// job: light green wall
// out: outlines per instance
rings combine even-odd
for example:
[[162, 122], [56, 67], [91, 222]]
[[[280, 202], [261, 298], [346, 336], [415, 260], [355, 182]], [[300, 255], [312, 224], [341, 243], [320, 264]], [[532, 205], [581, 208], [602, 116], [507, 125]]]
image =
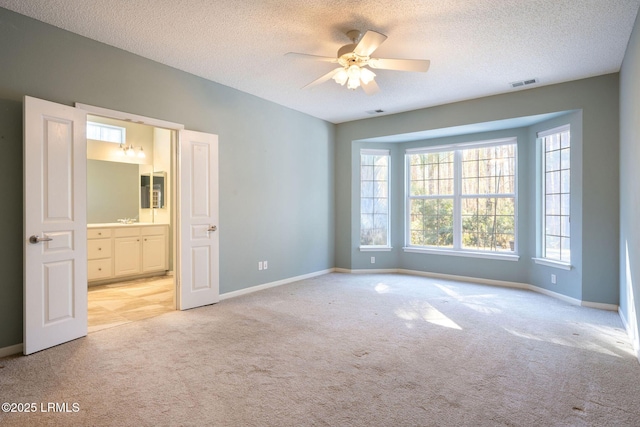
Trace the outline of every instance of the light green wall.
[[[465, 275], [500, 280], [529, 282], [583, 301], [610, 304], [618, 304], [618, 177], [615, 172], [618, 167], [618, 74], [603, 76], [445, 105], [393, 115], [339, 124], [336, 133], [336, 267], [350, 269], [373, 268], [367, 261], [358, 250], [358, 210], [353, 197], [357, 197], [357, 190], [352, 186], [355, 167], [353, 141], [392, 135], [431, 130], [565, 111], [581, 111], [581, 118], [575, 116], [576, 123], [582, 123], [581, 129], [573, 129], [581, 139], [580, 161], [572, 175], [582, 187], [576, 201], [580, 223], [577, 231], [581, 234], [581, 259], [573, 273], [558, 272], [559, 279], [567, 278], [567, 286], [550, 287], [548, 268], [534, 265], [530, 258], [535, 252], [535, 239], [529, 236], [526, 245], [520, 249], [524, 257], [517, 263], [488, 260], [480, 262], [460, 258], [454, 261], [442, 261], [443, 256], [419, 254], [384, 254], [381, 258], [390, 262], [379, 265], [376, 259], [375, 268], [386, 265], [440, 273]], [[536, 209], [530, 197], [520, 201], [521, 220], [534, 213], [522, 209]], [[531, 167], [529, 162], [520, 166], [520, 174], [524, 166]], [[519, 227], [522, 238], [527, 232]], [[394, 259], [401, 260], [398, 265], [393, 266]], [[527, 220], [530, 234], [532, 222]], [[401, 242], [396, 244], [396, 251], [402, 246]], [[522, 177], [531, 177], [530, 171]]]
[[[26, 95], [68, 105], [78, 102], [184, 124], [186, 129], [219, 134], [220, 222], [220, 289], [223, 293], [332, 268], [334, 263], [334, 125], [238, 91], [56, 28], [0, 8], [0, 143], [4, 149], [0, 161], [0, 194], [4, 207], [0, 214], [4, 226], [0, 230], [0, 269], [4, 273], [0, 289], [0, 348], [22, 343], [22, 233], [22, 99]], [[269, 270], [258, 272], [257, 263], [265, 260], [269, 261]]]
[[0, 95], [0, 149], [2, 153], [0, 157], [0, 197], [3, 207], [0, 211], [0, 217], [5, 225], [0, 228], [0, 266], [4, 277], [0, 283], [0, 348], [22, 342], [22, 301], [23, 289], [22, 285], [23, 275], [22, 265], [23, 261], [23, 203], [22, 164], [22, 102], [3, 99]]
[[639, 336], [640, 326], [640, 169], [640, 13], [636, 20], [635, 27], [631, 36], [620, 73], [620, 272], [620, 311], [626, 322], [630, 331], [638, 357], [640, 358], [640, 340]]

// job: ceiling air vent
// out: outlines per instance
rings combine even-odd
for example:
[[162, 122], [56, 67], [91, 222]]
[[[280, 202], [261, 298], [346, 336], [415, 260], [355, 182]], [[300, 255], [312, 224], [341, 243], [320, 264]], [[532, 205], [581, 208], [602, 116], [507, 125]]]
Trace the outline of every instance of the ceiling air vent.
[[384, 112], [384, 110], [380, 109], [375, 109], [377, 110], [372, 110], [366, 111], [366, 113], [371, 115], [375, 114], [379, 114]]
[[533, 84], [538, 83], [538, 79], [534, 78], [535, 79], [531, 79], [514, 82], [511, 82], [510, 85], [514, 88], [520, 87]]

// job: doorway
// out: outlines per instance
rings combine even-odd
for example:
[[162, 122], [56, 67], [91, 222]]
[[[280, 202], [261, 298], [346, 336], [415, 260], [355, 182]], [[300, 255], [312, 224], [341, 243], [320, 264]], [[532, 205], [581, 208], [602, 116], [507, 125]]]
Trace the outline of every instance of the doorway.
[[[218, 137], [213, 134], [186, 130], [183, 125], [78, 103], [73, 107], [26, 96], [24, 100], [24, 149], [23, 168], [24, 186], [30, 190], [24, 192], [24, 320], [23, 353], [27, 355], [87, 335], [88, 328], [87, 297], [89, 239], [115, 238], [112, 246], [92, 244], [91, 252], [111, 247], [117, 255], [116, 244], [128, 255], [113, 259], [113, 272], [131, 273], [130, 269], [140, 261], [144, 272], [147, 268], [158, 270], [157, 262], [166, 251], [158, 238], [164, 225], [154, 224], [145, 232], [138, 224], [131, 224], [107, 235], [103, 235], [102, 225], [92, 229], [87, 228], [87, 145], [86, 140], [87, 114], [146, 124], [174, 131], [174, 175], [171, 181], [175, 194], [175, 219], [170, 244], [176, 247], [172, 257], [175, 274], [175, 307], [184, 310], [215, 303], [219, 300], [218, 168]], [[147, 252], [135, 250], [145, 242], [148, 247]], [[100, 261], [91, 265], [100, 269]]]
[[176, 286], [173, 264], [176, 242], [172, 239], [175, 214], [175, 187], [172, 183], [175, 175], [175, 131], [146, 124], [89, 114], [87, 118], [87, 175], [88, 333], [160, 315], [176, 309]]

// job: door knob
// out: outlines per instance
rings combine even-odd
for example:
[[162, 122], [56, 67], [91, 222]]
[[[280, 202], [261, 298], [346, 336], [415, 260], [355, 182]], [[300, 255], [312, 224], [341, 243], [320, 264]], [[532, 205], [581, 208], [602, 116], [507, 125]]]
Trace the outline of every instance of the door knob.
[[217, 226], [213, 225], [209, 227], [207, 231], [210, 232], [216, 231], [217, 230]]
[[40, 237], [35, 235], [33, 235], [29, 237], [29, 242], [32, 244], [36, 244], [45, 241], [49, 241], [53, 240], [53, 239], [45, 235], [44, 237]]

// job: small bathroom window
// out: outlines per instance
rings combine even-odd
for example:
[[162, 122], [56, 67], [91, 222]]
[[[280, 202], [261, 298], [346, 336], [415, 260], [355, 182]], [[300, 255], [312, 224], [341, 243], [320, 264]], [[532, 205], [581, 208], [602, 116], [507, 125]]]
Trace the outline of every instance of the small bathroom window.
[[109, 142], [120, 144], [126, 143], [126, 128], [122, 127], [87, 121], [87, 139]]

